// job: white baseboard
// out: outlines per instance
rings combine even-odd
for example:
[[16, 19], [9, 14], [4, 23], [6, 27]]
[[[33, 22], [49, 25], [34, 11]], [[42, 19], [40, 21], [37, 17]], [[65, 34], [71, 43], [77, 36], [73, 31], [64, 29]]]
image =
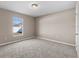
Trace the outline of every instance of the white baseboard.
[[46, 40], [58, 43], [67, 45], [71, 46], [75, 46], [75, 44], [72, 44], [68, 43], [55, 40], [53, 40], [49, 38], [44, 37], [40, 37], [38, 36], [37, 38]]
[[[32, 36], [30, 37], [24, 38], [19, 40], [19, 39], [15, 41], [5, 42], [7, 43], [1, 43], [0, 46], [6, 45], [18, 42], [23, 41], [27, 39], [31, 39], [36, 37]], [[61, 42], [56, 40], [52, 40], [48, 38], [44, 37], [40, 37], [38, 36], [37, 38], [46, 40], [59, 43], [71, 46], [76, 46], [73, 44], [68, 43], [64, 42]]]
[[18, 42], [23, 41], [27, 39], [31, 39], [35, 37], [33, 36], [25, 38], [18, 40], [20, 39], [17, 40], [4, 43], [1, 43], [0, 46], [6, 45]]

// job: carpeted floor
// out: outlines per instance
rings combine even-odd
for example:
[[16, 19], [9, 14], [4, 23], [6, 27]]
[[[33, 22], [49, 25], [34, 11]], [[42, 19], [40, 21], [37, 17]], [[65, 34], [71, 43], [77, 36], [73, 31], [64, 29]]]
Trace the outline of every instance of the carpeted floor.
[[35, 58], [64, 58], [62, 57], [66, 58], [70, 58], [77, 57], [76, 51], [75, 47], [64, 45], [57, 43], [44, 40], [38, 39], [30, 39], [28, 40], [27, 40], [20, 42], [8, 45], [0, 47], [0, 58], [7, 58], [5, 57], [10, 58], [28, 58], [26, 57]]

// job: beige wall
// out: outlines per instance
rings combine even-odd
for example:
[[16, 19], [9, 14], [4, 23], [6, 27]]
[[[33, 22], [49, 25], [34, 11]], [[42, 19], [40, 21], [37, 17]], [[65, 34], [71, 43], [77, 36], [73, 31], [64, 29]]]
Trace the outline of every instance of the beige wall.
[[[5, 10], [1, 9], [0, 10], [0, 43], [3, 43], [12, 41], [19, 40], [19, 38], [28, 37], [30, 37], [34, 35], [34, 18], [30, 16], [24, 15], [17, 13]], [[24, 28], [24, 33], [23, 34], [25, 35], [21, 36], [14, 37], [12, 31], [12, 18], [13, 16], [17, 16], [23, 18], [23, 20], [24, 24], [23, 22]]]
[[[55, 40], [68, 43], [73, 44], [75, 44], [75, 35], [74, 37], [75, 33], [75, 13], [74, 15], [75, 11], [76, 10], [72, 9], [68, 10], [57, 13], [44, 16], [39, 16], [41, 17], [35, 18], [34, 18], [30, 16], [24, 15], [17, 13], [1, 9], [0, 10], [0, 43], [3, 43], [12, 41], [19, 40], [19, 38], [28, 37], [30, 37], [36, 35], [44, 36], [50, 38], [52, 39], [50, 40]], [[21, 36], [14, 37], [12, 31], [12, 16], [16, 16], [20, 17], [24, 19], [24, 24], [23, 22], [24, 26], [24, 33], [23, 34], [25, 35]], [[36, 26], [37, 29], [35, 29]], [[36, 21], [34, 20], [36, 19]]]
[[44, 16], [41, 16], [35, 20], [37, 20], [37, 35], [42, 36], [49, 38], [51, 38], [51, 40], [55, 40], [67, 43], [74, 44], [75, 44], [75, 9], [69, 9], [71, 10], [67, 10], [53, 14], [48, 15]]

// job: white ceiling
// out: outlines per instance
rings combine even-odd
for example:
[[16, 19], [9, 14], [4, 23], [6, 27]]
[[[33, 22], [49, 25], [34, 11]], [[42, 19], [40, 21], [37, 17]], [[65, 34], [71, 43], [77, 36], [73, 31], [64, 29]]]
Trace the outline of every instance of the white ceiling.
[[[8, 9], [8, 10], [17, 12], [28, 15], [35, 17], [48, 14], [49, 13], [53, 13], [65, 10], [66, 9], [74, 8], [75, 6], [75, 2], [73, 1], [36, 1], [38, 2], [30, 1], [6, 1], [8, 2], [4, 1], [0, 1], [0, 8]], [[40, 6], [36, 9], [34, 9], [30, 8], [30, 5], [33, 3], [36, 3]]]

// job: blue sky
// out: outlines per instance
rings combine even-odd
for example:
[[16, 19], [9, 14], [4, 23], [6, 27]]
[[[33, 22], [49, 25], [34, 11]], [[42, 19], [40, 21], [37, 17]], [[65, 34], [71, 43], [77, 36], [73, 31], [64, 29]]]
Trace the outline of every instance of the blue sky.
[[13, 17], [13, 25], [17, 24], [22, 23], [22, 19], [18, 17], [14, 16]]

